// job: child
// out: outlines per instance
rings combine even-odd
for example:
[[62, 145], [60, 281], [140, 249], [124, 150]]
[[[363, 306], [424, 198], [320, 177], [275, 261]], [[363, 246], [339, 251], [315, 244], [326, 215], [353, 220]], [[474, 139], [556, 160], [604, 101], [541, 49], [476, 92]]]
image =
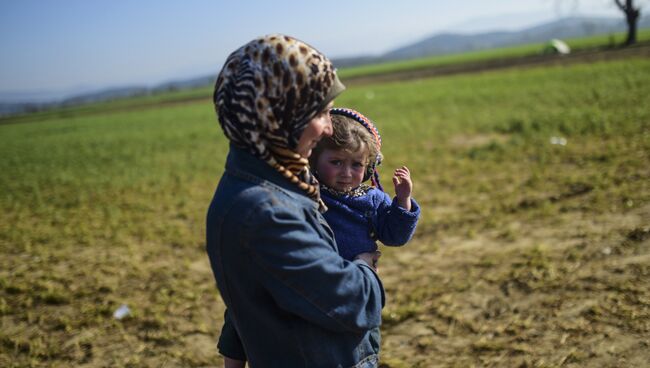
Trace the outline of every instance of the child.
[[[371, 253], [377, 251], [377, 240], [388, 246], [400, 246], [408, 242], [414, 233], [420, 212], [418, 204], [411, 198], [412, 182], [408, 168], [404, 166], [394, 171], [393, 180], [396, 196], [393, 200], [384, 192], [379, 180], [377, 169], [382, 160], [380, 135], [370, 120], [354, 110], [341, 108], [330, 109], [333, 132], [332, 137], [323, 137], [313, 151], [309, 159], [312, 170], [320, 183], [321, 198], [329, 209], [323, 214], [334, 233], [339, 252], [343, 258], [351, 261], [363, 253]], [[224, 368], [244, 368], [247, 362], [224, 357]], [[236, 331], [226, 336], [222, 330], [222, 342], [240, 345]], [[380, 345], [380, 336], [378, 328], [370, 331], [371, 339], [378, 353]], [[373, 186], [361, 184], [370, 179]]]
[[[310, 157], [310, 165], [320, 184], [321, 196], [328, 209], [323, 215], [334, 232], [340, 255], [345, 259], [352, 260], [361, 253], [377, 251], [377, 240], [388, 246], [400, 246], [408, 242], [414, 233], [421, 209], [411, 197], [412, 182], [408, 168], [404, 166], [394, 171], [393, 182], [396, 196], [393, 200], [384, 192], [379, 180], [377, 169], [382, 160], [380, 135], [372, 122], [360, 113], [350, 109], [335, 108], [330, 110], [334, 135], [321, 139]], [[370, 179], [373, 186], [362, 184]]]

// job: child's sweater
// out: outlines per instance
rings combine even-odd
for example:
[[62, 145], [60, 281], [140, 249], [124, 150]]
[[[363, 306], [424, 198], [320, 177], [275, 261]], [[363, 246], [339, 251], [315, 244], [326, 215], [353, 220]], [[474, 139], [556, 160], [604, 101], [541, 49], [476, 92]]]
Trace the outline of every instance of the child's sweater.
[[387, 194], [377, 188], [363, 185], [349, 193], [341, 193], [321, 185], [321, 196], [328, 209], [323, 215], [334, 232], [337, 245], [341, 256], [346, 259], [351, 260], [360, 253], [377, 251], [376, 239], [380, 241], [385, 245], [392, 246], [401, 246], [410, 240], [415, 230], [420, 213], [420, 208], [415, 200], [411, 200], [411, 212], [398, 206], [396, 199], [391, 200]]

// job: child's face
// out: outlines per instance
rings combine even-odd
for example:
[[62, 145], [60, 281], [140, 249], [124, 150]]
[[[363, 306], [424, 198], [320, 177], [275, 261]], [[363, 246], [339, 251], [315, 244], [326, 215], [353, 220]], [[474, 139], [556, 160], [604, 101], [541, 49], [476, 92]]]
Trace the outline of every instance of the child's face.
[[320, 181], [329, 187], [339, 191], [348, 191], [357, 187], [362, 183], [367, 164], [368, 154], [367, 150], [362, 149], [357, 152], [351, 152], [344, 150], [339, 150], [325, 149], [319, 156], [316, 165], [316, 170]]

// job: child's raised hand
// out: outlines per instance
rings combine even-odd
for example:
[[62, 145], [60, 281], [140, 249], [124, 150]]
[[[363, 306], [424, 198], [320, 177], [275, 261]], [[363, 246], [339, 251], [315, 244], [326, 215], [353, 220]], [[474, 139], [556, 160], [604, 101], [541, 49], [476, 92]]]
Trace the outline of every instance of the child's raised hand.
[[411, 194], [413, 185], [412, 182], [409, 169], [405, 166], [401, 166], [403, 167], [396, 169], [392, 178], [399, 207], [400, 206], [410, 212], [411, 206]]

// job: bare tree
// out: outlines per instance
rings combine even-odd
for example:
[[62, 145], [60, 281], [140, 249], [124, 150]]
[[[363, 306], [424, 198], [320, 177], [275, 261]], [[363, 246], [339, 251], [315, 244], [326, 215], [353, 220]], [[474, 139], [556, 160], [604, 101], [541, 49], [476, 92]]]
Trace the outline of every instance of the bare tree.
[[625, 45], [631, 45], [636, 43], [637, 37], [637, 22], [640, 15], [640, 8], [634, 6], [633, 0], [625, 0], [625, 4], [620, 0], [614, 0], [616, 4], [625, 14], [628, 27], [628, 33]]

